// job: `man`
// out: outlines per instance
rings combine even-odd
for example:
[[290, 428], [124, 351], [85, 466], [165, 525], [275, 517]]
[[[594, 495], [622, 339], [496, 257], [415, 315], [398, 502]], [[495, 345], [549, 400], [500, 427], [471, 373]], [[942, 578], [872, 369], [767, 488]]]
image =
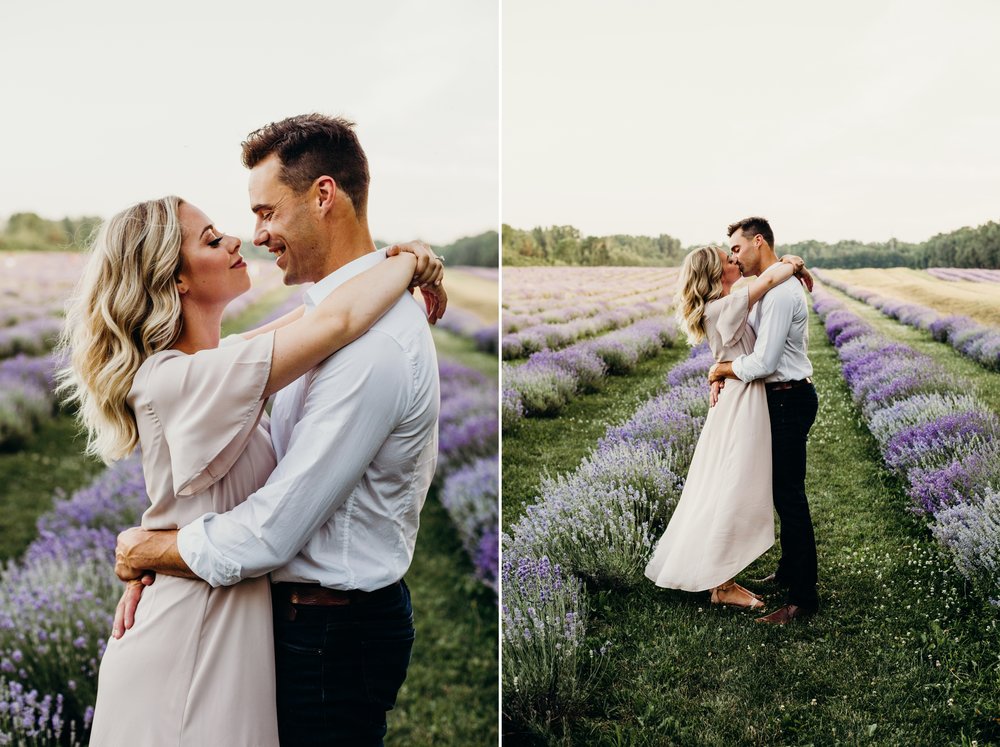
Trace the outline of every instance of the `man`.
[[[753, 353], [714, 365], [709, 374], [710, 382], [720, 381], [728, 377], [748, 381], [764, 379], [771, 424], [773, 501], [780, 520], [781, 557], [776, 571], [763, 580], [776, 582], [787, 589], [787, 605], [757, 620], [764, 623], [783, 624], [816, 612], [818, 608], [816, 544], [805, 489], [807, 435], [815, 419], [818, 407], [817, 395], [810, 378], [814, 371], [807, 354], [808, 332], [808, 308], [798, 280], [792, 277], [770, 291], [757, 303], [750, 316], [750, 323], [757, 335]], [[760, 275], [765, 269], [779, 261], [774, 251], [773, 233], [767, 221], [759, 217], [750, 217], [728, 226], [731, 254], [744, 277]]]
[[[226, 514], [206, 514], [177, 532], [125, 531], [118, 540], [116, 572], [133, 582], [116, 616], [116, 635], [131, 620], [141, 585], [134, 582], [144, 570], [196, 575], [216, 587], [271, 572], [272, 581], [279, 731], [282, 744], [381, 744], [386, 731], [386, 711], [392, 708], [406, 673], [414, 636], [410, 595], [402, 578], [412, 560], [419, 515], [436, 467], [439, 388], [434, 344], [423, 316], [415, 312], [413, 299], [405, 294], [369, 331], [275, 396], [270, 432], [279, 463], [265, 486]], [[386, 253], [375, 251], [367, 224], [368, 164], [350, 121], [318, 115], [302, 115], [271, 124], [252, 133], [243, 145], [243, 162], [250, 171], [249, 192], [256, 223], [254, 242], [274, 254], [286, 284], [316, 282], [306, 293], [307, 312], [341, 284], [384, 259]]]

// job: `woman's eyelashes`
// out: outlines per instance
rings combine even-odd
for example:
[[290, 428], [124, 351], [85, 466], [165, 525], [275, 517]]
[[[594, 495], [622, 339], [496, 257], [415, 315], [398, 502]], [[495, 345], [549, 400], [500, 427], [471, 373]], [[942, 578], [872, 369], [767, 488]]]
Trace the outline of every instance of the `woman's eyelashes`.
[[209, 246], [214, 248], [219, 246], [224, 237], [225, 236], [220, 234], [218, 237], [208, 242]]

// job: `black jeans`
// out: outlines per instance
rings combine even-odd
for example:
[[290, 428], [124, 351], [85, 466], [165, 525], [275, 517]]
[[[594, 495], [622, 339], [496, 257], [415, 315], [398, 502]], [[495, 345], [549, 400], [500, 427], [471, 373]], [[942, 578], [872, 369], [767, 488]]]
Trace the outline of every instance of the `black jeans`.
[[290, 605], [275, 598], [274, 621], [279, 736], [282, 747], [314, 745], [382, 745], [386, 730], [386, 712], [394, 707], [397, 694], [405, 678], [414, 639], [413, 617], [409, 591], [402, 581], [392, 592], [342, 606], [316, 606], [294, 605], [294, 613], [289, 614]]
[[779, 517], [781, 556], [776, 573], [778, 581], [788, 589], [788, 602], [813, 612], [818, 608], [817, 581], [817, 556], [814, 532], [805, 490], [807, 435], [817, 415], [818, 400], [814, 385], [808, 384], [788, 389], [767, 392], [772, 441], [772, 473], [774, 505]]

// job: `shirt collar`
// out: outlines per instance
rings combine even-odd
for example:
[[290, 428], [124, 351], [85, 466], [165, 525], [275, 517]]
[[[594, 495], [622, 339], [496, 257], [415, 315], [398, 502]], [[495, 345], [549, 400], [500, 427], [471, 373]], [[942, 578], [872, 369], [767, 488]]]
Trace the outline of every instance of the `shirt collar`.
[[307, 308], [314, 308], [338, 287], [352, 278], [373, 267], [386, 258], [386, 249], [380, 249], [365, 254], [341, 267], [314, 284], [304, 294], [304, 303]]

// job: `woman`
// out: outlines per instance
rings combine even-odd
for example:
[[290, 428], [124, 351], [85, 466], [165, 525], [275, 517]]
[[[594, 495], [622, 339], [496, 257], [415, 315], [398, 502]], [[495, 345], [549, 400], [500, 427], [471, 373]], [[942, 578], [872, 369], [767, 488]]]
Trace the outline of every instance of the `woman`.
[[[680, 500], [646, 568], [645, 575], [660, 587], [697, 591], [710, 590], [712, 604], [727, 604], [755, 609], [765, 606], [759, 597], [735, 583], [733, 578], [775, 543], [771, 483], [770, 424], [764, 383], [729, 380], [721, 391], [713, 386], [712, 405], [696, 447]], [[679, 281], [677, 316], [692, 344], [707, 340], [717, 362], [753, 352], [756, 335], [746, 321], [750, 310], [770, 289], [797, 274], [808, 284], [811, 280], [800, 258], [788, 255], [739, 290], [730, 292], [741, 276], [738, 265], [730, 262], [724, 250], [708, 246], [693, 251], [685, 257]]]
[[[132, 206], [102, 226], [67, 318], [63, 344], [72, 357], [61, 386], [77, 404], [88, 435], [88, 452], [111, 462], [140, 449], [150, 506], [141, 518], [144, 529], [175, 529], [207, 512], [225, 512], [265, 483], [276, 462], [263, 409], [268, 397], [365, 332], [400, 296], [411, 282], [434, 283], [440, 278], [440, 263], [433, 261], [415, 278], [417, 260], [412, 252], [391, 258], [341, 286], [305, 318], [301, 310], [247, 334], [235, 344], [219, 347], [222, 314], [227, 304], [251, 287], [238, 238], [221, 234], [200, 210], [174, 196]], [[128, 636], [110, 640], [102, 660], [91, 744], [202, 744], [277, 745], [270, 589], [266, 576], [215, 589], [200, 581], [162, 575], [144, 594]]]

